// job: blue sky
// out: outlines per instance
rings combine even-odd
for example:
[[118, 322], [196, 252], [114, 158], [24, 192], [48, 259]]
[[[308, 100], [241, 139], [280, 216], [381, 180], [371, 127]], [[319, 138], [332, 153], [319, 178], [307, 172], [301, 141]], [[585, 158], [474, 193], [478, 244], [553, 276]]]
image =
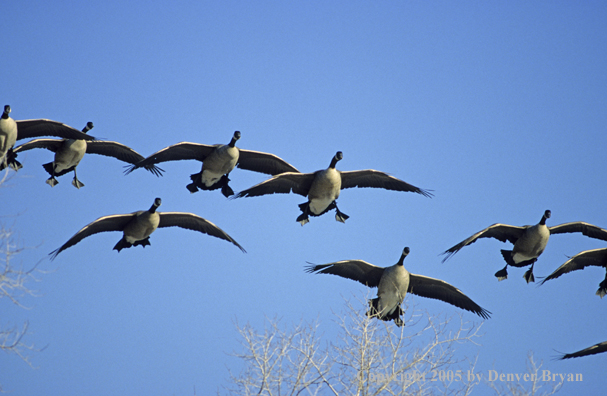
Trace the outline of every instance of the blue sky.
[[[306, 262], [323, 263], [345, 259], [362, 259], [382, 267], [396, 263], [404, 246], [412, 248], [405, 264], [411, 272], [439, 278], [455, 285], [494, 316], [484, 324], [476, 371], [524, 372], [529, 350], [552, 372], [583, 374], [583, 383], [567, 384], [561, 394], [597, 394], [604, 382], [604, 355], [554, 362], [555, 351], [572, 352], [607, 339], [605, 302], [594, 294], [605, 272], [595, 267], [537, 286], [524, 284], [523, 269], [509, 269], [510, 279], [498, 283], [492, 274], [505, 265], [498, 250], [512, 246], [495, 240], [480, 240], [443, 264], [439, 253], [495, 222], [517, 225], [536, 224], [546, 208], [553, 212], [549, 225], [582, 220], [605, 228], [607, 91], [607, 5], [602, 2], [421, 2], [417, 1], [287, 2], [150, 2], [144, 6], [112, 1], [66, 2], [20, 1], [3, 5], [2, 105], [11, 104], [14, 119], [49, 118], [79, 128], [93, 120], [93, 136], [126, 144], [145, 156], [177, 142], [228, 143], [235, 130], [241, 130], [240, 148], [275, 153], [305, 173], [325, 168], [337, 150], [345, 153], [338, 170], [377, 169], [434, 192], [435, 197], [370, 189], [344, 190], [337, 203], [351, 218], [344, 224], [335, 222], [333, 213], [314, 219], [304, 227], [295, 222], [303, 198], [294, 194], [227, 200], [217, 191], [191, 194], [184, 188], [201, 163], [190, 161], [164, 163], [165, 175], [160, 179], [141, 169], [124, 177], [122, 163], [111, 158], [86, 156], [77, 169], [84, 188], [76, 191], [68, 174], [51, 190], [41, 165], [52, 160], [52, 152], [34, 149], [18, 156], [24, 166], [1, 190], [0, 221], [15, 230], [17, 243], [28, 248], [16, 257], [26, 266], [40, 261], [41, 281], [32, 285], [39, 295], [22, 301], [32, 309], [22, 310], [3, 301], [1, 325], [30, 322], [27, 341], [45, 350], [32, 356], [33, 370], [13, 355], [0, 355], [0, 384], [19, 395], [60, 394], [193, 394], [209, 394], [227, 381], [227, 368], [238, 371], [239, 362], [228, 355], [238, 347], [234, 322], [263, 326], [265, 317], [280, 317], [285, 324], [319, 320], [329, 336], [334, 332], [333, 312], [341, 310], [345, 298], [367, 292], [361, 284], [335, 277], [303, 273]], [[164, 201], [159, 211], [194, 212], [223, 228], [249, 252], [245, 254], [227, 242], [181, 229], [159, 229], [151, 236], [151, 247], [111, 251], [121, 234], [109, 232], [85, 239], [50, 262], [46, 256], [82, 227], [101, 216], [147, 209], [158, 196]], [[604, 247], [606, 243], [574, 234], [553, 236], [535, 267], [536, 277], [548, 275], [569, 257], [583, 250]], [[232, 189], [239, 191], [267, 179], [265, 175], [236, 169], [230, 176]], [[412, 303], [435, 314], [457, 315], [458, 308], [410, 295]], [[477, 316], [464, 312], [465, 319], [479, 323]]]

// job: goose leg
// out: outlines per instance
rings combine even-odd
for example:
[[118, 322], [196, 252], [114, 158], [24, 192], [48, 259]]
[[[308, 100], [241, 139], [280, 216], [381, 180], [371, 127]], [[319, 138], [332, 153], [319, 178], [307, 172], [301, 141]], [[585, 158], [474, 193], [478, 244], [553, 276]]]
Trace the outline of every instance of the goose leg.
[[336, 213], [335, 217], [336, 221], [344, 223], [349, 217], [349, 216], [339, 210], [335, 201], [332, 203], [335, 205]]
[[230, 180], [227, 175], [224, 175], [222, 178], [222, 184], [221, 191], [223, 195], [227, 198], [228, 198], [232, 195], [234, 195], [234, 191], [229, 187], [228, 183]]
[[145, 246], [150, 246], [151, 244], [149, 240], [149, 237], [146, 238], [138, 241], [137, 241], [133, 243], [133, 246], [141, 246], [145, 248]]
[[530, 269], [526, 271], [523, 277], [526, 281], [527, 283], [534, 282], [535, 282], [534, 276], [533, 273], [534, 263], [532, 263]]
[[13, 149], [9, 149], [7, 153], [7, 162], [10, 168], [11, 168], [15, 171], [17, 171], [22, 168], [22, 164], [18, 161], [16, 159], [17, 155], [18, 154], [14, 153]]
[[508, 264], [506, 264], [506, 266], [502, 269], [496, 272], [495, 275], [497, 277], [498, 281], [501, 281], [507, 279], [507, 268]]
[[55, 177], [54, 166], [54, 162], [52, 162], [43, 165], [44, 169], [49, 173], [51, 177], [50, 178], [46, 180], [46, 183], [53, 187], [59, 183]]
[[603, 298], [606, 294], [607, 296], [607, 272], [605, 278], [599, 285], [599, 288], [596, 293], [600, 298]]
[[299, 205], [300, 210], [303, 211], [301, 215], [297, 217], [296, 221], [300, 223], [303, 226], [309, 222], [308, 209], [309, 211], [309, 202], [307, 202]]
[[202, 172], [196, 174], [192, 174], [190, 177], [192, 181], [193, 182], [189, 184], [185, 187], [192, 193], [194, 193], [198, 192], [198, 188], [197, 183], [201, 184], [202, 174]]
[[72, 181], [72, 185], [77, 188], [79, 189], [82, 187], [84, 187], [84, 184], [78, 180], [76, 170], [76, 168], [74, 168], [74, 177]]

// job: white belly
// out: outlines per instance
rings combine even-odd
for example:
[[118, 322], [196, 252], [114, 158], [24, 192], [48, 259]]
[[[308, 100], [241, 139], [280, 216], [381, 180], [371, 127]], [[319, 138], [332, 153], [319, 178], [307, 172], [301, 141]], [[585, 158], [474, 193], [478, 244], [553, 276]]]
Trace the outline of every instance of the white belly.
[[409, 286], [409, 273], [403, 266], [398, 264], [394, 266], [386, 268], [378, 286], [378, 298], [379, 296], [378, 307], [379, 313], [381, 317], [388, 315], [394, 312], [402, 303]]
[[65, 141], [55, 155], [55, 172], [59, 172], [77, 166], [84, 156], [85, 154], [87, 145], [85, 140], [74, 140], [70, 139]]
[[13, 119], [9, 118], [10, 119], [0, 119], [0, 159], [3, 159], [7, 152], [11, 148], [15, 145], [17, 138], [17, 128], [16, 123]]

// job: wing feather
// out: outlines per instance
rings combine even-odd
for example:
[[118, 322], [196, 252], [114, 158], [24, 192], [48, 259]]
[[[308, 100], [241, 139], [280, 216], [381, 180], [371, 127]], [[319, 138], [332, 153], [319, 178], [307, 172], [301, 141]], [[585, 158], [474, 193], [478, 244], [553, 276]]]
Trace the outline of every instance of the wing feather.
[[238, 168], [272, 175], [288, 172], [293, 172], [300, 173], [297, 169], [279, 157], [273, 154], [261, 152], [239, 149], [239, 159], [237, 165]]
[[246, 250], [224, 231], [213, 223], [192, 213], [176, 212], [161, 212], [160, 217], [159, 228], [168, 227], [179, 227], [207, 234], [230, 242], [246, 253]]
[[318, 265], [311, 264], [304, 270], [309, 273], [316, 273], [331, 274], [357, 281], [369, 287], [378, 287], [381, 278], [384, 272], [384, 268], [376, 266], [362, 260], [345, 260], [326, 264]]
[[220, 145], [208, 145], [186, 142], [181, 142], [174, 145], [166, 147], [151, 155], [136, 164], [127, 167], [125, 174], [127, 174], [138, 168], [145, 167], [162, 162], [181, 160], [197, 160], [202, 162], [212, 151]]
[[419, 188], [399, 179], [380, 171], [368, 169], [368, 170], [350, 171], [340, 172], [342, 180], [342, 189], [357, 187], [366, 188], [364, 187], [381, 188], [396, 191], [412, 192], [420, 194], [430, 198], [434, 195], [430, 191]]
[[87, 134], [65, 124], [55, 121], [44, 119], [35, 119], [33, 120], [22, 120], [16, 121], [18, 134], [17, 140], [45, 136], [52, 136], [70, 139], [75, 139], [94, 140], [95, 138]]
[[473, 243], [478, 239], [483, 238], [494, 238], [504, 242], [508, 241], [513, 244], [520, 238], [524, 231], [528, 226], [514, 226], [496, 223], [478, 232], [461, 242], [450, 248], [440, 255], [447, 255], [442, 261], [444, 262], [464, 247]]
[[279, 193], [284, 193], [284, 194], [292, 192], [303, 196], [307, 196], [315, 176], [315, 173], [305, 173], [287, 172], [275, 176], [248, 189], [244, 190], [233, 196], [233, 198], [246, 197], [251, 197]]
[[552, 273], [542, 280], [541, 284], [544, 284], [547, 280], [555, 279], [567, 273], [578, 270], [581, 270], [588, 266], [592, 266], [607, 267], [607, 248], [601, 248], [599, 249], [589, 250], [581, 252], [569, 259]]
[[52, 260], [62, 251], [78, 243], [83, 239], [96, 233], [112, 231], [122, 231], [126, 225], [133, 219], [135, 213], [124, 214], [104, 216], [99, 218], [81, 229], [64, 244], [59, 248], [50, 253]]
[[458, 289], [445, 281], [420, 275], [410, 274], [410, 280], [408, 292], [427, 298], [437, 299], [445, 302], [460, 308], [474, 313], [485, 319], [490, 318], [490, 312], [482, 308]]

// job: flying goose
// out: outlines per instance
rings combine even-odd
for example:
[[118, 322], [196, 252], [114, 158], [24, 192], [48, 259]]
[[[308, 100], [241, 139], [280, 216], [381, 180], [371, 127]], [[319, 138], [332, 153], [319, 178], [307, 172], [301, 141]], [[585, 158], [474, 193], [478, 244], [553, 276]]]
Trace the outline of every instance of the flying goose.
[[145, 167], [162, 162], [180, 160], [197, 160], [203, 163], [201, 171], [190, 176], [192, 182], [185, 187], [192, 193], [196, 193], [198, 189], [209, 190], [220, 189], [224, 196], [228, 197], [234, 194], [233, 190], [228, 186], [230, 172], [236, 167], [247, 170], [273, 175], [285, 172], [299, 172], [296, 168], [275, 155], [262, 152], [240, 149], [234, 145], [241, 137], [240, 131], [235, 131], [230, 143], [226, 145], [221, 144], [211, 145], [183, 142], [167, 147], [153, 154], [136, 164], [128, 167], [125, 173], [127, 174], [140, 167]]
[[70, 139], [79, 139], [92, 140], [95, 138], [62, 123], [45, 119], [22, 120], [16, 121], [9, 116], [11, 109], [9, 105], [5, 105], [3, 114], [0, 118], [0, 171], [9, 166], [16, 171], [23, 166], [16, 160], [16, 156], [13, 151], [13, 147], [17, 140], [45, 136], [53, 136]]
[[464, 247], [475, 242], [478, 238], [494, 238], [504, 242], [508, 241], [514, 245], [512, 250], [501, 250], [502, 255], [507, 264], [504, 268], [495, 273], [499, 281], [507, 279], [507, 266], [523, 267], [531, 264], [530, 269], [523, 276], [527, 283], [535, 281], [533, 270], [534, 264], [545, 249], [551, 234], [570, 233], [579, 232], [590, 237], [607, 241], [607, 230], [598, 227], [584, 222], [570, 222], [550, 227], [546, 227], [546, 220], [551, 217], [551, 211], [546, 209], [539, 223], [535, 225], [515, 226], [496, 223], [473, 235], [442, 253], [447, 256], [442, 260], [444, 262]]
[[[88, 142], [82, 139], [35, 139], [14, 148], [15, 157], [19, 151], [20, 152], [36, 148], [43, 148], [55, 152], [54, 161], [43, 165], [44, 169], [49, 173], [50, 178], [45, 181], [52, 187], [59, 183], [55, 177], [63, 175], [71, 171], [75, 172], [72, 184], [79, 189], [85, 185], [77, 179], [76, 168], [85, 154], [96, 154], [113, 157], [119, 160], [133, 164], [140, 162], [144, 157], [132, 149], [119, 143], [110, 141], [101, 141], [97, 140]], [[146, 169], [158, 176], [162, 170], [154, 165], [147, 165]], [[93, 122], [88, 122], [81, 132], [86, 133], [93, 128]]]
[[607, 341], [604, 341], [579, 351], [561, 356], [560, 358], [561, 360], [585, 356], [601, 353], [607, 352]]
[[59, 248], [50, 253], [52, 260], [64, 250], [76, 244], [86, 237], [97, 233], [111, 231], [123, 231], [123, 237], [114, 247], [118, 252], [124, 248], [140, 245], [144, 247], [150, 245], [149, 237], [157, 228], [170, 227], [176, 226], [207, 234], [230, 242], [246, 252], [236, 241], [221, 229], [211, 222], [192, 213], [176, 212], [157, 212], [156, 210], [161, 204], [161, 199], [157, 197], [148, 211], [139, 211], [127, 214], [112, 215], [101, 217], [84, 227]]
[[601, 249], [587, 250], [579, 253], [572, 257], [558, 268], [551, 274], [541, 281], [542, 286], [546, 281], [557, 278], [564, 274], [574, 271], [583, 269], [587, 266], [605, 267], [606, 271], [605, 279], [599, 284], [599, 288], [595, 294], [602, 298], [607, 294], [607, 248], [599, 248]]
[[277, 175], [248, 189], [239, 192], [234, 198], [245, 197], [251, 197], [277, 193], [288, 193], [292, 192], [308, 198], [308, 201], [299, 205], [302, 214], [296, 219], [302, 226], [309, 222], [309, 215], [319, 216], [333, 209], [337, 210], [335, 217], [337, 221], [344, 223], [350, 217], [338, 209], [336, 201], [342, 189], [357, 187], [371, 187], [397, 191], [414, 192], [427, 197], [434, 196], [429, 191], [421, 189], [382, 172], [371, 169], [345, 172], [336, 170], [336, 165], [343, 157], [342, 151], [338, 151], [332, 159], [328, 168], [311, 173], [289, 172]]
[[306, 272], [332, 274], [357, 281], [369, 287], [378, 287], [378, 297], [369, 301], [370, 308], [366, 315], [386, 321], [394, 320], [397, 326], [405, 325], [400, 317], [404, 313], [401, 307], [405, 295], [409, 292], [423, 297], [441, 300], [455, 306], [472, 312], [487, 320], [490, 316], [490, 312], [482, 308], [455, 287], [441, 280], [410, 273], [403, 267], [404, 260], [410, 251], [409, 247], [405, 247], [399, 260], [395, 265], [388, 267], [379, 267], [361, 260], [346, 260], [320, 265], [310, 265], [306, 267]]

